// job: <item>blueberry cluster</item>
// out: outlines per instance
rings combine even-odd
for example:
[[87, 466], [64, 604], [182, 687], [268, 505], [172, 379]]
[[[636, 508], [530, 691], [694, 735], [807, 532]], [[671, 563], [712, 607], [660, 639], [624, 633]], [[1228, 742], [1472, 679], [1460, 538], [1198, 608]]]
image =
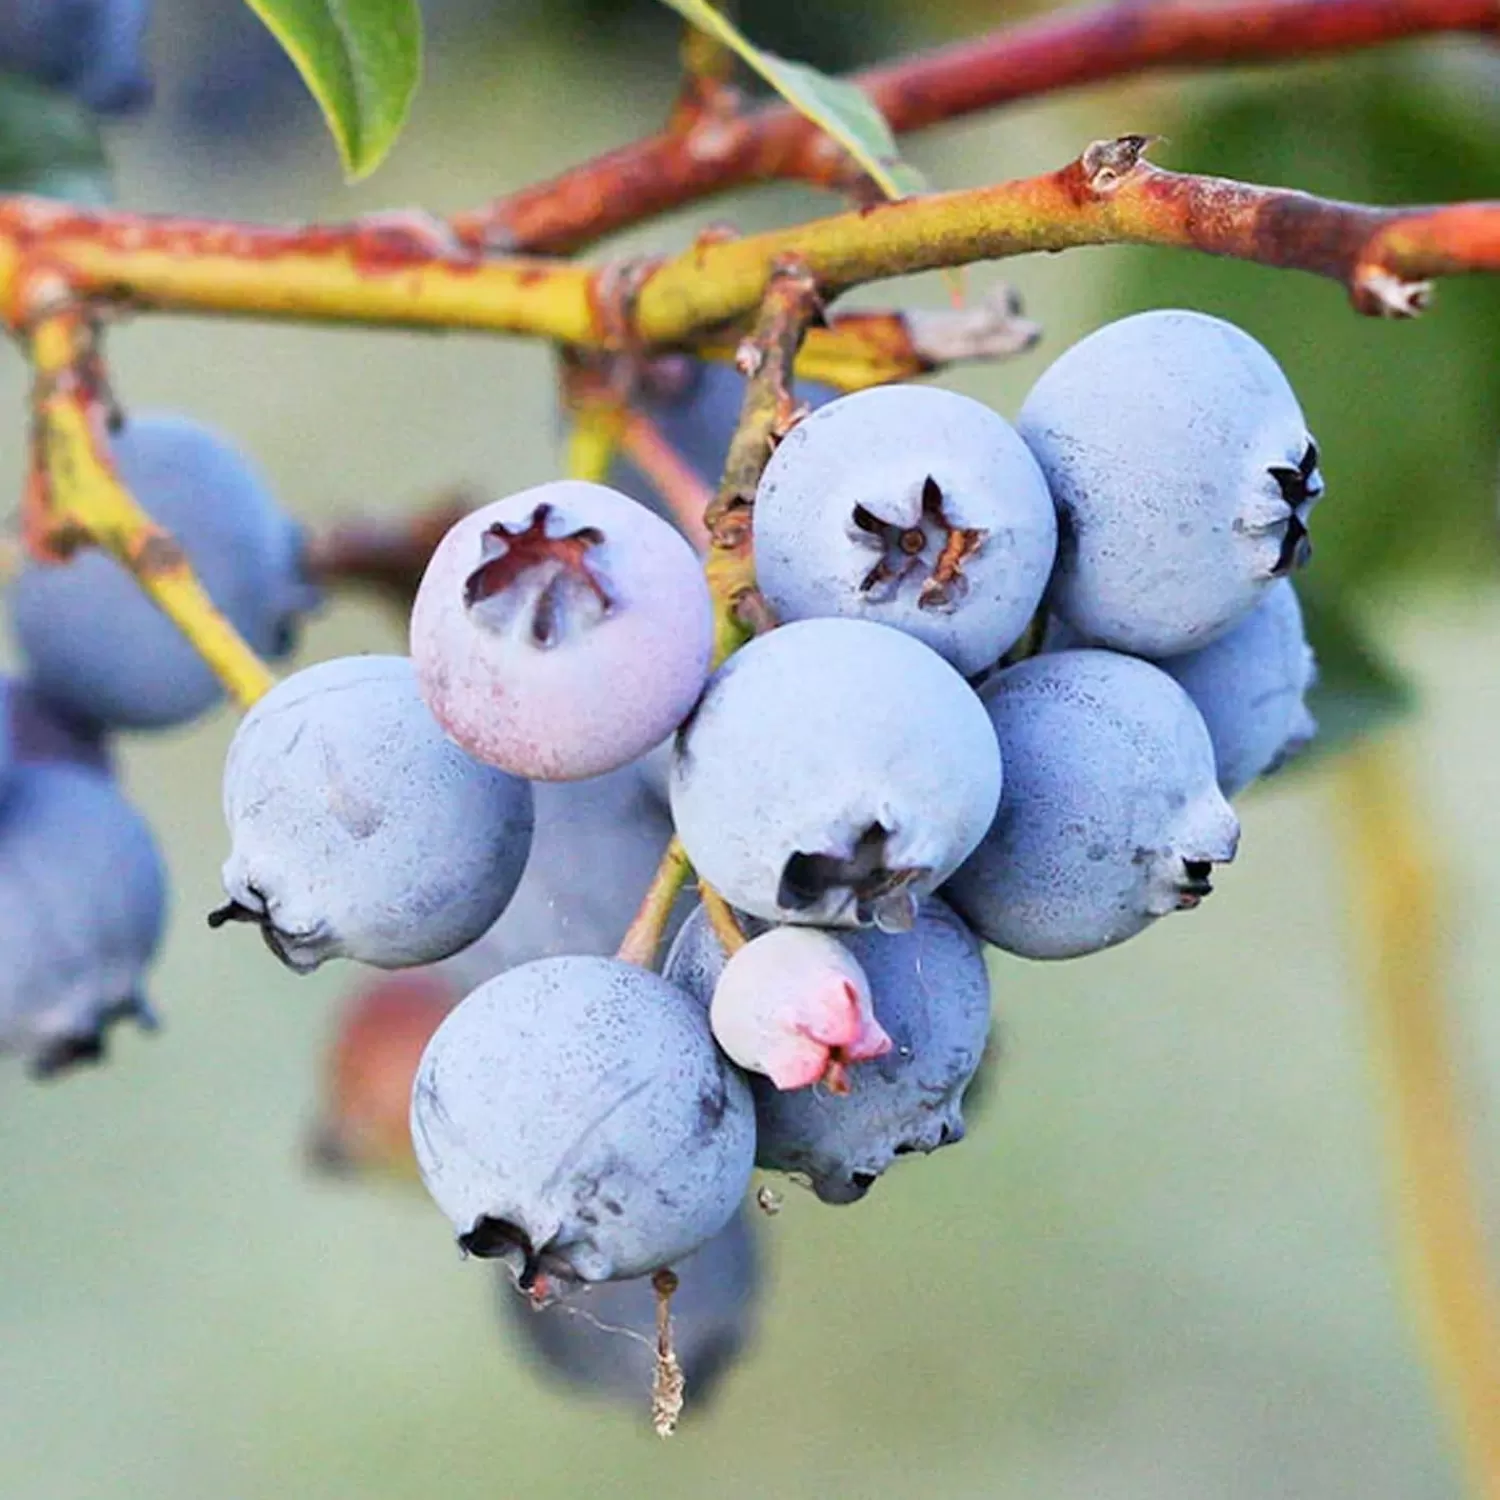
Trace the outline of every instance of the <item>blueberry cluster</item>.
[[[126, 570], [101, 551], [88, 550], [61, 564], [26, 563], [5, 593], [9, 622], [24, 662], [24, 677], [0, 681], [0, 954], [0, 1052], [18, 1053], [40, 1077], [101, 1057], [109, 1025], [122, 1018], [155, 1024], [144, 994], [145, 975], [162, 937], [168, 882], [151, 832], [115, 780], [111, 740], [117, 731], [166, 729], [194, 721], [222, 699], [218, 681], [171, 622], [155, 608]], [[213, 600], [257, 650], [273, 660], [291, 650], [297, 622], [318, 597], [302, 573], [302, 533], [273, 500], [265, 480], [222, 435], [183, 418], [148, 414], [129, 419], [111, 443], [121, 477], [150, 515], [174, 534]]]
[[[1229, 800], [1311, 736], [1304, 697], [1313, 669], [1289, 575], [1308, 558], [1307, 518], [1322, 490], [1317, 451], [1284, 375], [1243, 331], [1199, 313], [1164, 311], [1122, 320], [1079, 342], [1043, 373], [1014, 427], [977, 401], [935, 388], [890, 387], [826, 401], [794, 427], [766, 465], [753, 508], [757, 580], [780, 623], [711, 670], [714, 610], [697, 557], [663, 517], [611, 487], [565, 480], [522, 492], [468, 515], [436, 547], [410, 614], [410, 657], [327, 662], [284, 681], [240, 726], [225, 771], [227, 919], [254, 921], [280, 959], [301, 971], [339, 953], [387, 968], [441, 962], [472, 991], [437, 1024], [415, 1070], [409, 1122], [421, 1177], [468, 1253], [499, 1259], [537, 1306], [610, 1282], [642, 1309], [651, 1272], [705, 1255], [736, 1223], [755, 1167], [795, 1175], [828, 1204], [859, 1201], [900, 1155], [931, 1152], [964, 1136], [963, 1100], [991, 1037], [986, 943], [1035, 960], [1095, 953], [1203, 900], [1240, 838]], [[680, 838], [705, 897], [680, 919], [661, 975], [612, 954], [669, 828]]]

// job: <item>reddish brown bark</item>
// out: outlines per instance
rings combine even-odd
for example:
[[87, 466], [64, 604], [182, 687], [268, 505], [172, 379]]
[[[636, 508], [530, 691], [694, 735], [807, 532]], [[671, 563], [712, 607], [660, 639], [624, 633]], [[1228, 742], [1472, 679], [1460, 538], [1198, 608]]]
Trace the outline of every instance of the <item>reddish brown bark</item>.
[[[1500, 12], [1492, 0], [1165, 0], [1161, 3], [1124, 2], [1048, 15], [858, 75], [900, 134], [1011, 102], [1154, 69], [1267, 63], [1360, 49], [1423, 35], [1468, 31], [1500, 39]], [[566, 252], [674, 208], [747, 183], [789, 178], [835, 187], [855, 180], [848, 159], [821, 132], [788, 107], [776, 105], [727, 116], [715, 112], [624, 147], [451, 222], [464, 244], [501, 251]]]

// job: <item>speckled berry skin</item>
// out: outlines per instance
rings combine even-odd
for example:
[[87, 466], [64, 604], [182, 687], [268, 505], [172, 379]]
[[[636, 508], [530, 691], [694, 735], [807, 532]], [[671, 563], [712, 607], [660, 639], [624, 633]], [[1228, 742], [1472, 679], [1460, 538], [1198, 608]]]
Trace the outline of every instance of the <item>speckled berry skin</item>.
[[[535, 1369], [581, 1394], [614, 1398], [645, 1412], [652, 1389], [657, 1298], [649, 1276], [588, 1287], [540, 1308], [518, 1292], [510, 1275], [502, 1270], [497, 1293], [506, 1334], [517, 1342]], [[764, 1275], [752, 1209], [742, 1207], [723, 1230], [673, 1267], [680, 1283], [671, 1300], [674, 1350], [684, 1373], [686, 1412], [702, 1411], [712, 1402], [720, 1383], [752, 1341]]]
[[678, 737], [670, 786], [673, 819], [694, 867], [734, 905], [764, 919], [824, 926], [909, 925], [917, 901], [946, 879], [982, 837], [1000, 799], [1001, 759], [993, 730], [973, 690], [937, 653], [902, 632], [864, 621], [821, 619], [788, 624], [750, 642], [716, 673], [691, 721]]
[[[757, 1119], [757, 1164], [766, 1169], [805, 1175], [823, 1202], [846, 1205], [863, 1197], [899, 1155], [930, 1152], [963, 1139], [962, 1097], [982, 1058], [991, 1029], [989, 977], [983, 954], [974, 936], [950, 908], [936, 899], [923, 902], [914, 930], [899, 935], [870, 930], [839, 934], [869, 980], [875, 1018], [894, 1044], [881, 1056], [848, 1066], [849, 1093], [840, 1095], [819, 1087], [780, 1091], [767, 1079], [750, 1074]], [[725, 954], [701, 906], [688, 918], [669, 955], [665, 975], [708, 1006], [725, 964]]]
[[1195, 907], [1210, 891], [1211, 866], [1234, 858], [1239, 824], [1217, 784], [1212, 744], [1201, 716], [1184, 691], [1157, 666], [1112, 652], [1084, 649], [1037, 656], [995, 674], [980, 693], [999, 737], [1007, 769], [1005, 796], [990, 832], [942, 892], [983, 939], [1013, 953], [1036, 959], [1070, 958], [1121, 943], [1169, 912]]
[[711, 603], [699, 561], [682, 537], [645, 507], [604, 486], [564, 480], [527, 490], [480, 509], [455, 525], [436, 549], [423, 578], [411, 616], [411, 647], [424, 697], [449, 734], [475, 757], [531, 780], [570, 780], [603, 774], [643, 755], [668, 735], [689, 712], [703, 687], [712, 650]]
[[676, 1263], [725, 1228], [748, 1189], [755, 1148], [754, 1113], [746, 1083], [714, 1047], [704, 1008], [660, 976], [612, 958], [574, 956], [537, 960], [506, 972], [472, 992], [440, 1026], [423, 1054], [412, 1096], [412, 1138], [423, 1180], [467, 1252], [507, 1259], [523, 1288], [541, 1295], [578, 1283], [634, 1278]]
[[146, 822], [105, 774], [73, 764], [28, 764], [16, 766], [0, 809], [0, 1028], [0, 1052], [22, 1053], [38, 1077], [102, 1058], [106, 1032], [115, 1021], [130, 1017], [149, 1028], [156, 1024], [143, 993], [145, 973], [160, 943], [165, 919], [166, 881], [161, 859]]
[[[295, 523], [279, 509], [262, 474], [219, 433], [183, 417], [150, 414], [133, 416], [111, 445], [121, 478], [142, 507], [177, 539], [214, 603], [259, 655], [273, 660], [286, 656], [294, 644], [297, 621], [318, 603], [318, 593], [302, 573], [301, 534]], [[85, 549], [63, 564], [27, 563], [7, 592], [11, 621], [34, 688], [76, 722], [125, 729], [163, 728], [190, 722], [222, 700], [223, 689], [213, 671], [121, 565], [97, 549]]]
[[1048, 605], [1088, 642], [1154, 659], [1203, 647], [1247, 616], [1271, 584], [1307, 561], [1307, 518], [1323, 491], [1317, 449], [1292, 389], [1272, 356], [1250, 336], [1227, 322], [1196, 312], [1160, 309], [1109, 323], [1064, 352], [1039, 379], [1019, 412], [1018, 427], [1045, 474], [1058, 510], [1060, 545]]
[[1161, 666], [1178, 681], [1201, 712], [1213, 743], [1220, 787], [1227, 797], [1235, 797], [1262, 776], [1275, 771], [1307, 746], [1316, 735], [1317, 725], [1305, 700], [1316, 679], [1316, 661], [1307, 641], [1300, 606], [1291, 581], [1278, 581], [1246, 619], [1208, 647], [1162, 661]]
[[409, 658], [394, 656], [334, 658], [292, 675], [259, 701], [241, 723], [227, 754], [223, 786], [224, 814], [233, 841], [222, 874], [229, 905], [211, 915], [210, 922], [253, 921], [276, 956], [299, 974], [341, 955], [383, 968], [410, 967], [448, 957], [480, 936], [499, 916], [520, 880], [532, 833], [532, 798], [529, 784], [473, 760], [446, 738], [421, 701]]
[[1035, 611], [1053, 569], [1057, 530], [1053, 505], [1042, 470], [1010, 423], [976, 400], [941, 388], [900, 385], [873, 388], [832, 401], [797, 424], [773, 453], [760, 482], [753, 515], [757, 582], [780, 621], [832, 616], [869, 620], [905, 631], [927, 644], [967, 676], [988, 668], [1019, 638]]

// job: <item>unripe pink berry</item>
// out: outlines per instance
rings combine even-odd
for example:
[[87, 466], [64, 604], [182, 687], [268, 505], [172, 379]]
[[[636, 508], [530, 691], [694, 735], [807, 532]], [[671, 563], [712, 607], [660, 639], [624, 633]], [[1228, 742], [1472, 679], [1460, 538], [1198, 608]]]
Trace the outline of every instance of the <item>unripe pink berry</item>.
[[699, 561], [681, 535], [643, 506], [604, 486], [565, 479], [521, 492], [468, 515], [451, 528], [434, 553], [419, 589], [411, 617], [411, 650], [424, 700], [450, 737], [474, 757], [529, 780], [573, 780], [606, 773], [644, 754], [671, 733], [694, 706], [706, 680], [712, 646], [712, 606]]
[[799, 1089], [823, 1080], [834, 1093], [848, 1091], [847, 1064], [881, 1056], [891, 1049], [891, 1039], [874, 1018], [868, 981], [860, 965], [843, 945], [828, 934], [810, 927], [776, 927], [749, 941], [728, 960], [711, 999], [711, 1027], [722, 1050], [742, 1068], [768, 1076], [779, 1090]]

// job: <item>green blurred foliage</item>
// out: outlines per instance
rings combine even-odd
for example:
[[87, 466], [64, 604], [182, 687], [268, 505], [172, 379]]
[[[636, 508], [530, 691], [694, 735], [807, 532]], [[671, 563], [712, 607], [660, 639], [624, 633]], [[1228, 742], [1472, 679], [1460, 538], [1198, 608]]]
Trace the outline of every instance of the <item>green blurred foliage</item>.
[[89, 110], [68, 95], [10, 74], [0, 74], [0, 191], [38, 194], [86, 204], [100, 204], [109, 200], [110, 174], [99, 127]]

